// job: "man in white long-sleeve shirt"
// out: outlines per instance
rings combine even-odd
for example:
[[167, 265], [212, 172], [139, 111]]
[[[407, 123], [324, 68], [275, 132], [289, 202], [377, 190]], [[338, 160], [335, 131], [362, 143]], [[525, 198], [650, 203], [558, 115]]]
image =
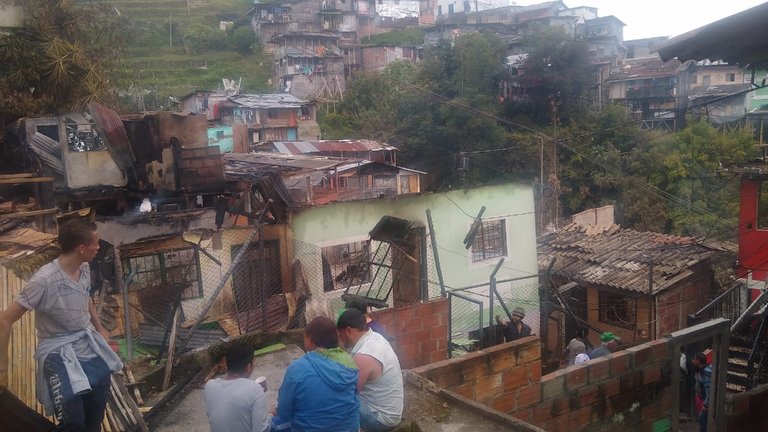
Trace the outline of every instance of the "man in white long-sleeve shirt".
[[267, 412], [267, 403], [263, 388], [250, 378], [253, 368], [254, 350], [244, 344], [235, 344], [229, 348], [226, 354], [227, 374], [220, 378], [213, 379], [206, 383], [204, 389], [204, 400], [212, 432], [264, 432], [269, 430], [269, 420]]

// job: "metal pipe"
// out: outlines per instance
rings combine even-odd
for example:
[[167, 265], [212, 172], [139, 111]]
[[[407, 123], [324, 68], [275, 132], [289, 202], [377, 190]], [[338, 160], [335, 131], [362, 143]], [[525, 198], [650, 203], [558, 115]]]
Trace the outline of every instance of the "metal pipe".
[[430, 209], [427, 209], [426, 212], [429, 232], [432, 250], [439, 284], [441, 292], [441, 296], [445, 296], [446, 292], [444, 280], [440, 263], [437, 243], [435, 234], [433, 221]]
[[489, 329], [492, 329], [494, 325], [494, 294], [496, 290], [496, 275], [504, 261], [504, 258], [502, 257], [497, 264], [491, 274], [489, 282], [490, 287], [489, 292]]

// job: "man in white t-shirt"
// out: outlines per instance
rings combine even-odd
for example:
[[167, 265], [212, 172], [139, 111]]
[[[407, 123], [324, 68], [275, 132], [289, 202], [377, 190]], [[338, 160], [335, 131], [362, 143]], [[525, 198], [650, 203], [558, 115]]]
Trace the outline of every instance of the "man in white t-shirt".
[[397, 427], [401, 420], [403, 409], [403, 380], [399, 361], [389, 342], [380, 334], [368, 329], [365, 316], [362, 312], [356, 309], [348, 309], [340, 315], [337, 324], [340, 341], [351, 353], [359, 369], [358, 386], [358, 396], [360, 404], [360, 421], [362, 429], [371, 432], [389, 431]]
[[226, 354], [227, 374], [223, 377], [210, 380], [204, 385], [204, 400], [207, 413], [212, 432], [265, 432], [269, 430], [270, 426], [267, 410], [267, 402], [262, 386], [250, 378], [252, 372], [254, 354], [253, 349], [243, 344], [235, 344], [229, 348]]

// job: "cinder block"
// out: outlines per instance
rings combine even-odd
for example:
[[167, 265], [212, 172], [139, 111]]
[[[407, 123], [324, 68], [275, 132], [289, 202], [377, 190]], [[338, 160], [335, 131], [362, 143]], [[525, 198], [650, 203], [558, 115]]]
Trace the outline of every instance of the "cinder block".
[[513, 393], [503, 393], [497, 397], [492, 400], [490, 404], [491, 408], [504, 413], [511, 413], [517, 409], [517, 402], [515, 397]]
[[443, 324], [441, 315], [437, 314], [425, 316], [422, 319], [422, 328], [429, 329], [437, 327]]
[[577, 389], [587, 384], [587, 372], [588, 368], [585, 366], [573, 366], [566, 369], [566, 389], [571, 390]]
[[194, 159], [190, 160], [190, 167], [195, 168], [202, 168], [203, 166], [203, 160], [199, 159]]
[[518, 392], [517, 397], [517, 401], [518, 409], [530, 407], [541, 403], [541, 398], [542, 394], [541, 389], [541, 385], [537, 383], [534, 383], [526, 387], [521, 388]]
[[491, 373], [488, 363], [485, 358], [479, 357], [466, 362], [465, 362], [460, 365], [462, 378], [465, 381], [475, 380], [479, 377], [487, 375]]
[[503, 383], [505, 391], [510, 391], [518, 388], [529, 383], [529, 372], [526, 366], [520, 366], [512, 369], [507, 370], [503, 372]]
[[569, 414], [565, 414], [560, 416], [554, 417], [546, 423], [543, 428], [544, 429], [549, 432], [571, 432], [575, 429], [571, 426], [570, 421]]
[[491, 369], [495, 372], [505, 371], [514, 368], [518, 368], [527, 370], [527, 365], [516, 366], [516, 353], [511, 348], [503, 351], [490, 352], [489, 357], [491, 365]]
[[591, 360], [587, 363], [588, 367], [588, 382], [591, 384], [600, 382], [604, 380], [609, 377], [610, 363], [610, 359], [605, 357], [601, 357], [594, 360]]
[[525, 346], [520, 348], [517, 352], [517, 365], [521, 365], [535, 361], [540, 359], [540, 345], [537, 340], [536, 343], [530, 343]]
[[609, 379], [601, 384], [600, 385], [604, 392], [605, 396], [609, 398], [620, 394], [621, 390], [621, 376], [615, 377]]
[[651, 347], [647, 344], [642, 344], [625, 350], [633, 356], [633, 362], [632, 364], [634, 368], [640, 368], [644, 366], [650, 362], [652, 352]]
[[441, 350], [431, 352], [430, 354], [430, 358], [429, 362], [432, 363], [442, 360], [446, 359], [447, 355], [447, 351], [444, 349], [439, 349]]
[[494, 373], [492, 374], [478, 377], [476, 381], [476, 391], [475, 389], [476, 400], [480, 402], [488, 401], [502, 394], [502, 373]]
[[569, 417], [570, 430], [577, 430], [585, 427], [591, 423], [592, 417], [592, 408], [588, 406], [589, 407], [583, 407], [571, 412], [568, 417]]
[[587, 406], [592, 405], [596, 403], [601, 399], [602, 396], [599, 385], [589, 385], [581, 388], [578, 392], [578, 400], [579, 406]]
[[530, 378], [531, 382], [539, 382], [541, 379], [541, 375], [542, 369], [540, 360], [536, 360], [538, 361], [531, 362], [529, 366]]
[[625, 374], [620, 377], [620, 385], [621, 393], [626, 394], [632, 393], [633, 391], [637, 390], [638, 387], [642, 386], [643, 380], [643, 371], [634, 371]]
[[652, 400], [642, 408], [642, 420], [646, 422], [652, 422], [662, 417], [662, 408], [660, 404], [656, 401]]
[[552, 410], [550, 405], [546, 403], [541, 404], [537, 405], [532, 408], [532, 422], [535, 424], [541, 424], [552, 418]]
[[544, 400], [549, 399], [561, 394], [565, 391], [565, 376], [559, 371], [547, 375], [543, 377], [541, 382], [542, 386], [542, 396]]
[[657, 365], [653, 365], [655, 366], [650, 366], [643, 369], [643, 385], [647, 385], [655, 383], [661, 380], [662, 376], [662, 367]]
[[431, 328], [430, 331], [430, 338], [433, 339], [446, 339], [447, 341], [448, 328], [446, 324], [444, 323], [443, 325]]
[[668, 342], [664, 339], [657, 339], [647, 343], [651, 350], [651, 358], [653, 362], [662, 361], [670, 361], [675, 359], [670, 358], [669, 347]]
[[458, 394], [471, 400], [476, 401], [475, 392], [475, 384], [470, 382], [471, 383], [465, 383], [455, 387], [449, 389]]
[[530, 422], [531, 420], [531, 410], [529, 409], [521, 409], [517, 408], [519, 409], [511, 414], [511, 415], [525, 422]]
[[615, 376], [623, 374], [629, 370], [630, 366], [630, 361], [631, 357], [628, 353], [624, 352], [620, 352], [618, 353], [614, 353], [609, 355], [610, 363], [610, 375]]

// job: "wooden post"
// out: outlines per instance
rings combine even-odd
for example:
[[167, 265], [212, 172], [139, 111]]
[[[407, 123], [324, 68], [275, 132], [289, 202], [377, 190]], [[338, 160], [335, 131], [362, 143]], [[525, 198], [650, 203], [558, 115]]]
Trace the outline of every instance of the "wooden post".
[[177, 307], [174, 314], [172, 322], [172, 326], [170, 334], [166, 364], [164, 377], [162, 389], [164, 392], [168, 388], [170, 381], [172, 368], [173, 366], [176, 337], [177, 332], [179, 315], [181, 310], [180, 307]]

